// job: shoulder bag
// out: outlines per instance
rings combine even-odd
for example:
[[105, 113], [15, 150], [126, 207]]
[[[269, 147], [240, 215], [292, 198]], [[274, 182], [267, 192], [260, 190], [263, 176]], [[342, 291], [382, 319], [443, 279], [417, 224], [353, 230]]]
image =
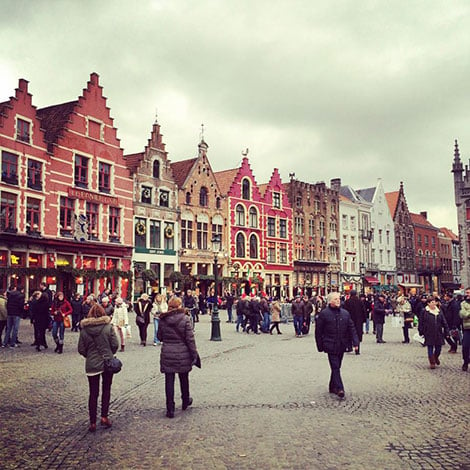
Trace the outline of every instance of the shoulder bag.
[[123, 365], [121, 360], [115, 356], [111, 358], [106, 358], [105, 354], [102, 353], [99, 348], [94, 338], [95, 337], [92, 337], [93, 343], [94, 341], [95, 346], [100, 354], [102, 354], [104, 361], [104, 372], [106, 373], [110, 373], [115, 374], [120, 372], [122, 368], [122, 364]]

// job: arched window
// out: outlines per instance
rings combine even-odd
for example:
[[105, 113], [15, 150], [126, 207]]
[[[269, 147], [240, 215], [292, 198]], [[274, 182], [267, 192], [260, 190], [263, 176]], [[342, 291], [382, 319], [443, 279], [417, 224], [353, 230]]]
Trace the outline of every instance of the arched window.
[[220, 209], [221, 207], [221, 199], [222, 198], [218, 197], [216, 199], [216, 209]]
[[243, 206], [241, 205], [237, 205], [236, 208], [236, 225], [243, 226], [245, 226], [245, 210]]
[[249, 223], [250, 227], [255, 228], [259, 227], [258, 226], [258, 215], [257, 210], [253, 207], [252, 206], [249, 210]]
[[188, 192], [186, 192], [185, 201], [186, 204], [191, 204], [191, 194], [188, 190]]
[[200, 192], [199, 202], [200, 206], [205, 207], [209, 206], [208, 205], [208, 191], [206, 187], [201, 187]]
[[246, 200], [250, 200], [250, 192], [251, 187], [250, 182], [248, 179], [244, 179], [242, 182], [242, 198]]
[[257, 238], [253, 233], [250, 237], [249, 249], [250, 251], [250, 258], [258, 258], [258, 242]]
[[245, 256], [245, 238], [243, 234], [239, 232], [236, 237], [236, 257], [239, 258], [244, 258]]
[[153, 165], [153, 177], [156, 178], [160, 178], [160, 163], [158, 160], [154, 160]]

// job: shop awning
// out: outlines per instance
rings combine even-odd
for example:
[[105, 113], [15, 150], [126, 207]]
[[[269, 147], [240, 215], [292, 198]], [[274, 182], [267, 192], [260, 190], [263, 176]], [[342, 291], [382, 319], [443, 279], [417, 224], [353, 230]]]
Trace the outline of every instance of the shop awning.
[[400, 283], [398, 284], [400, 287], [409, 288], [423, 288], [423, 285], [414, 283]]
[[369, 276], [370, 277], [366, 276], [365, 275], [364, 279], [366, 282], [372, 285], [376, 285], [381, 283], [380, 282], [378, 278]]

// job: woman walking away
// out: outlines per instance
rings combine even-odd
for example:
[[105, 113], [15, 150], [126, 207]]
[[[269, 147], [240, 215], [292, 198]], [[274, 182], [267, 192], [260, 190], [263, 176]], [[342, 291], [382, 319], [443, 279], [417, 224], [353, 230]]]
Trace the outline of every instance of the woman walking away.
[[104, 360], [112, 358], [118, 347], [118, 339], [112, 326], [110, 317], [106, 315], [103, 307], [95, 303], [90, 310], [87, 317], [81, 321], [81, 328], [78, 345], [78, 353], [86, 358], [85, 369], [89, 384], [89, 398], [88, 403], [90, 424], [89, 429], [90, 433], [96, 431], [97, 406], [100, 384], [100, 375], [102, 378], [101, 419], [101, 425], [107, 428], [111, 427], [111, 423], [108, 418], [111, 389], [113, 374], [110, 372], [104, 372]]
[[198, 354], [190, 319], [182, 305], [182, 300], [178, 297], [172, 297], [168, 303], [168, 311], [160, 314], [159, 328], [157, 334], [159, 341], [163, 342], [160, 358], [160, 371], [165, 374], [166, 407], [167, 409], [166, 417], [173, 418], [175, 409], [174, 394], [174, 388], [175, 374], [178, 373], [179, 378], [183, 410], [187, 409], [193, 402], [189, 392], [189, 373], [196, 362], [198, 358]]
[[72, 313], [72, 309], [71, 305], [62, 292], [57, 292], [52, 304], [52, 312], [53, 318], [52, 335], [56, 345], [54, 352], [61, 354], [63, 351], [64, 337], [65, 329], [64, 322], [64, 318]]
[[128, 315], [128, 306], [123, 301], [122, 297], [117, 297], [115, 301], [115, 306], [113, 311], [112, 322], [116, 332], [120, 336], [121, 347], [120, 351], [124, 353], [125, 347], [125, 340], [127, 329], [129, 324]]
[[160, 318], [161, 313], [164, 313], [168, 311], [168, 305], [165, 298], [161, 294], [157, 294], [153, 303], [151, 312], [153, 317], [154, 327], [154, 346], [162, 345], [157, 336]]
[[409, 333], [409, 329], [412, 327], [414, 316], [412, 312], [412, 307], [406, 296], [402, 295], [403, 296], [398, 297], [396, 306], [395, 311], [403, 316], [403, 335], [404, 339], [401, 343], [410, 343]]
[[136, 303], [134, 305], [134, 310], [136, 314], [136, 324], [139, 330], [139, 333], [142, 346], [146, 346], [147, 335], [147, 331], [150, 320], [150, 313], [152, 306], [152, 304], [149, 298], [148, 294], [143, 293]]
[[433, 296], [429, 296], [427, 300], [427, 304], [422, 313], [419, 320], [418, 330], [420, 335], [424, 336], [425, 340], [424, 345], [427, 346], [430, 368], [435, 369], [436, 365], [440, 365], [439, 357], [444, 344], [444, 338], [449, 336], [449, 329], [445, 317], [437, 304], [437, 299]]
[[270, 331], [271, 336], [274, 329], [275, 327], [277, 331], [277, 334], [282, 334], [282, 333], [279, 328], [279, 326], [281, 318], [281, 304], [278, 298], [275, 298], [271, 305], [272, 325], [269, 331]]

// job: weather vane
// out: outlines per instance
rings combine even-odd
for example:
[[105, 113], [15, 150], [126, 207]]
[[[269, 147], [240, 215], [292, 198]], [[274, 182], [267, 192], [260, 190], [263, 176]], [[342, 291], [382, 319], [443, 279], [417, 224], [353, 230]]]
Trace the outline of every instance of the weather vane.
[[246, 157], [247, 156], [249, 152], [249, 148], [246, 148], [246, 149], [242, 151], [242, 155]]
[[155, 108], [155, 123], [159, 122], [158, 121], [158, 108]]
[[201, 130], [200, 137], [201, 141], [204, 141], [204, 125], [202, 122], [201, 126]]

